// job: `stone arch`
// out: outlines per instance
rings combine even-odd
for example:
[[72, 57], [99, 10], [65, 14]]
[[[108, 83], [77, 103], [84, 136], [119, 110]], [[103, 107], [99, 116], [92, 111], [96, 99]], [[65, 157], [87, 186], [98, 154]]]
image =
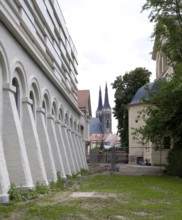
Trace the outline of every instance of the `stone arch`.
[[9, 75], [8, 73], [10, 72], [9, 70], [9, 66], [7, 57], [3, 46], [0, 41], [0, 78], [1, 76], [0, 80], [1, 78], [0, 82], [3, 82], [8, 83], [9, 81], [10, 76]]
[[13, 64], [13, 68], [12, 81], [14, 77], [17, 79], [21, 87], [20, 90], [21, 88], [21, 94], [24, 96], [22, 97], [26, 97], [27, 95], [28, 88], [27, 83], [26, 72], [21, 62], [19, 61], [14, 61]]
[[2, 108], [3, 104], [3, 83], [9, 83], [9, 81], [10, 77], [8, 73], [10, 72], [9, 69], [8, 60], [6, 55], [5, 50], [3, 46], [0, 41], [0, 137], [1, 135], [1, 131], [3, 124], [3, 118], [1, 117], [3, 114], [3, 106]]
[[14, 67], [13, 72], [11, 79], [11, 84], [14, 86], [15, 90], [15, 100], [17, 108], [18, 113], [20, 118], [20, 121], [22, 121], [22, 98], [27, 96], [27, 83], [25, 71], [22, 64], [21, 65], [20, 61], [18, 61], [12, 66]]
[[3, 119], [4, 118], [3, 111], [3, 83], [9, 83], [9, 70], [8, 59], [7, 59], [5, 51], [3, 47], [0, 42], [0, 175], [1, 179], [0, 184], [0, 195], [6, 194], [8, 190], [10, 183], [5, 156], [3, 146], [2, 137]]
[[30, 81], [29, 93], [30, 95], [31, 90], [34, 94], [37, 108], [38, 107], [42, 106], [41, 105], [41, 101], [39, 100], [41, 100], [40, 95], [41, 94], [40, 91], [40, 87], [38, 81], [34, 76]]
[[31, 99], [32, 103], [31, 105], [32, 109], [33, 115], [36, 121], [36, 113], [37, 107], [40, 107], [40, 89], [39, 84], [36, 78], [34, 77], [30, 80], [29, 93], [29, 98]]

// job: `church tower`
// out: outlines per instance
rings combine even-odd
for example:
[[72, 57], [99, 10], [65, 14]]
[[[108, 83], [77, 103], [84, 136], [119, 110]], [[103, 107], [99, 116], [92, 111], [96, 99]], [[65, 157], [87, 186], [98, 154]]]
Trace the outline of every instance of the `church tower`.
[[102, 107], [103, 109], [102, 99], [101, 86], [99, 90], [99, 94], [98, 107], [96, 113], [96, 117], [100, 119], [101, 122], [102, 120]]
[[107, 84], [106, 82], [105, 91], [104, 106], [102, 103], [102, 98], [101, 87], [99, 90], [99, 96], [98, 105], [96, 113], [96, 118], [99, 118], [100, 120], [101, 125], [103, 133], [104, 134], [112, 133], [112, 122], [111, 117], [112, 119], [112, 113], [111, 108], [109, 103], [108, 92]]
[[109, 103], [108, 92], [107, 84], [106, 82], [105, 91], [105, 95], [104, 104], [102, 110], [102, 125], [103, 133], [106, 134], [111, 133], [112, 131], [112, 113], [111, 108]]

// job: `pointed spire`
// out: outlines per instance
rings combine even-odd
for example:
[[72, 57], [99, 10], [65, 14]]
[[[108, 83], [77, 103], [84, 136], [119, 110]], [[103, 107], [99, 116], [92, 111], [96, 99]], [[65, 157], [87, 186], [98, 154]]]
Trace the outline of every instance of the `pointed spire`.
[[98, 106], [97, 111], [101, 111], [103, 106], [102, 104], [102, 100], [101, 87], [100, 87], [99, 91], [99, 95]]
[[105, 91], [105, 95], [104, 108], [110, 109], [111, 108], [109, 103], [108, 92], [107, 86], [107, 82], [106, 81]]

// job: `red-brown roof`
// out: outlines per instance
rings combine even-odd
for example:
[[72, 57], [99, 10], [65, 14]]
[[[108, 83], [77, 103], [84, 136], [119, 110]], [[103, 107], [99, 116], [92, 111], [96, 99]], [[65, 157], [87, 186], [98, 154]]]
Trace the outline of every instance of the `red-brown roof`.
[[96, 141], [94, 142], [99, 141], [103, 141], [103, 136], [100, 136], [90, 135], [89, 138], [90, 141], [92, 142]]
[[90, 98], [90, 90], [78, 90], [77, 94], [78, 96], [78, 107], [82, 110], [87, 112], [91, 114]]

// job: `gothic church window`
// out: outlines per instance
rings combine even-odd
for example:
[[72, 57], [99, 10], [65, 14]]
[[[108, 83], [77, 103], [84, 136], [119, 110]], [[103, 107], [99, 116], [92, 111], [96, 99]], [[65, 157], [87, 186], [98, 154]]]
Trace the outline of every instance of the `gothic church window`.
[[109, 120], [107, 120], [106, 123], [106, 128], [109, 128]]

